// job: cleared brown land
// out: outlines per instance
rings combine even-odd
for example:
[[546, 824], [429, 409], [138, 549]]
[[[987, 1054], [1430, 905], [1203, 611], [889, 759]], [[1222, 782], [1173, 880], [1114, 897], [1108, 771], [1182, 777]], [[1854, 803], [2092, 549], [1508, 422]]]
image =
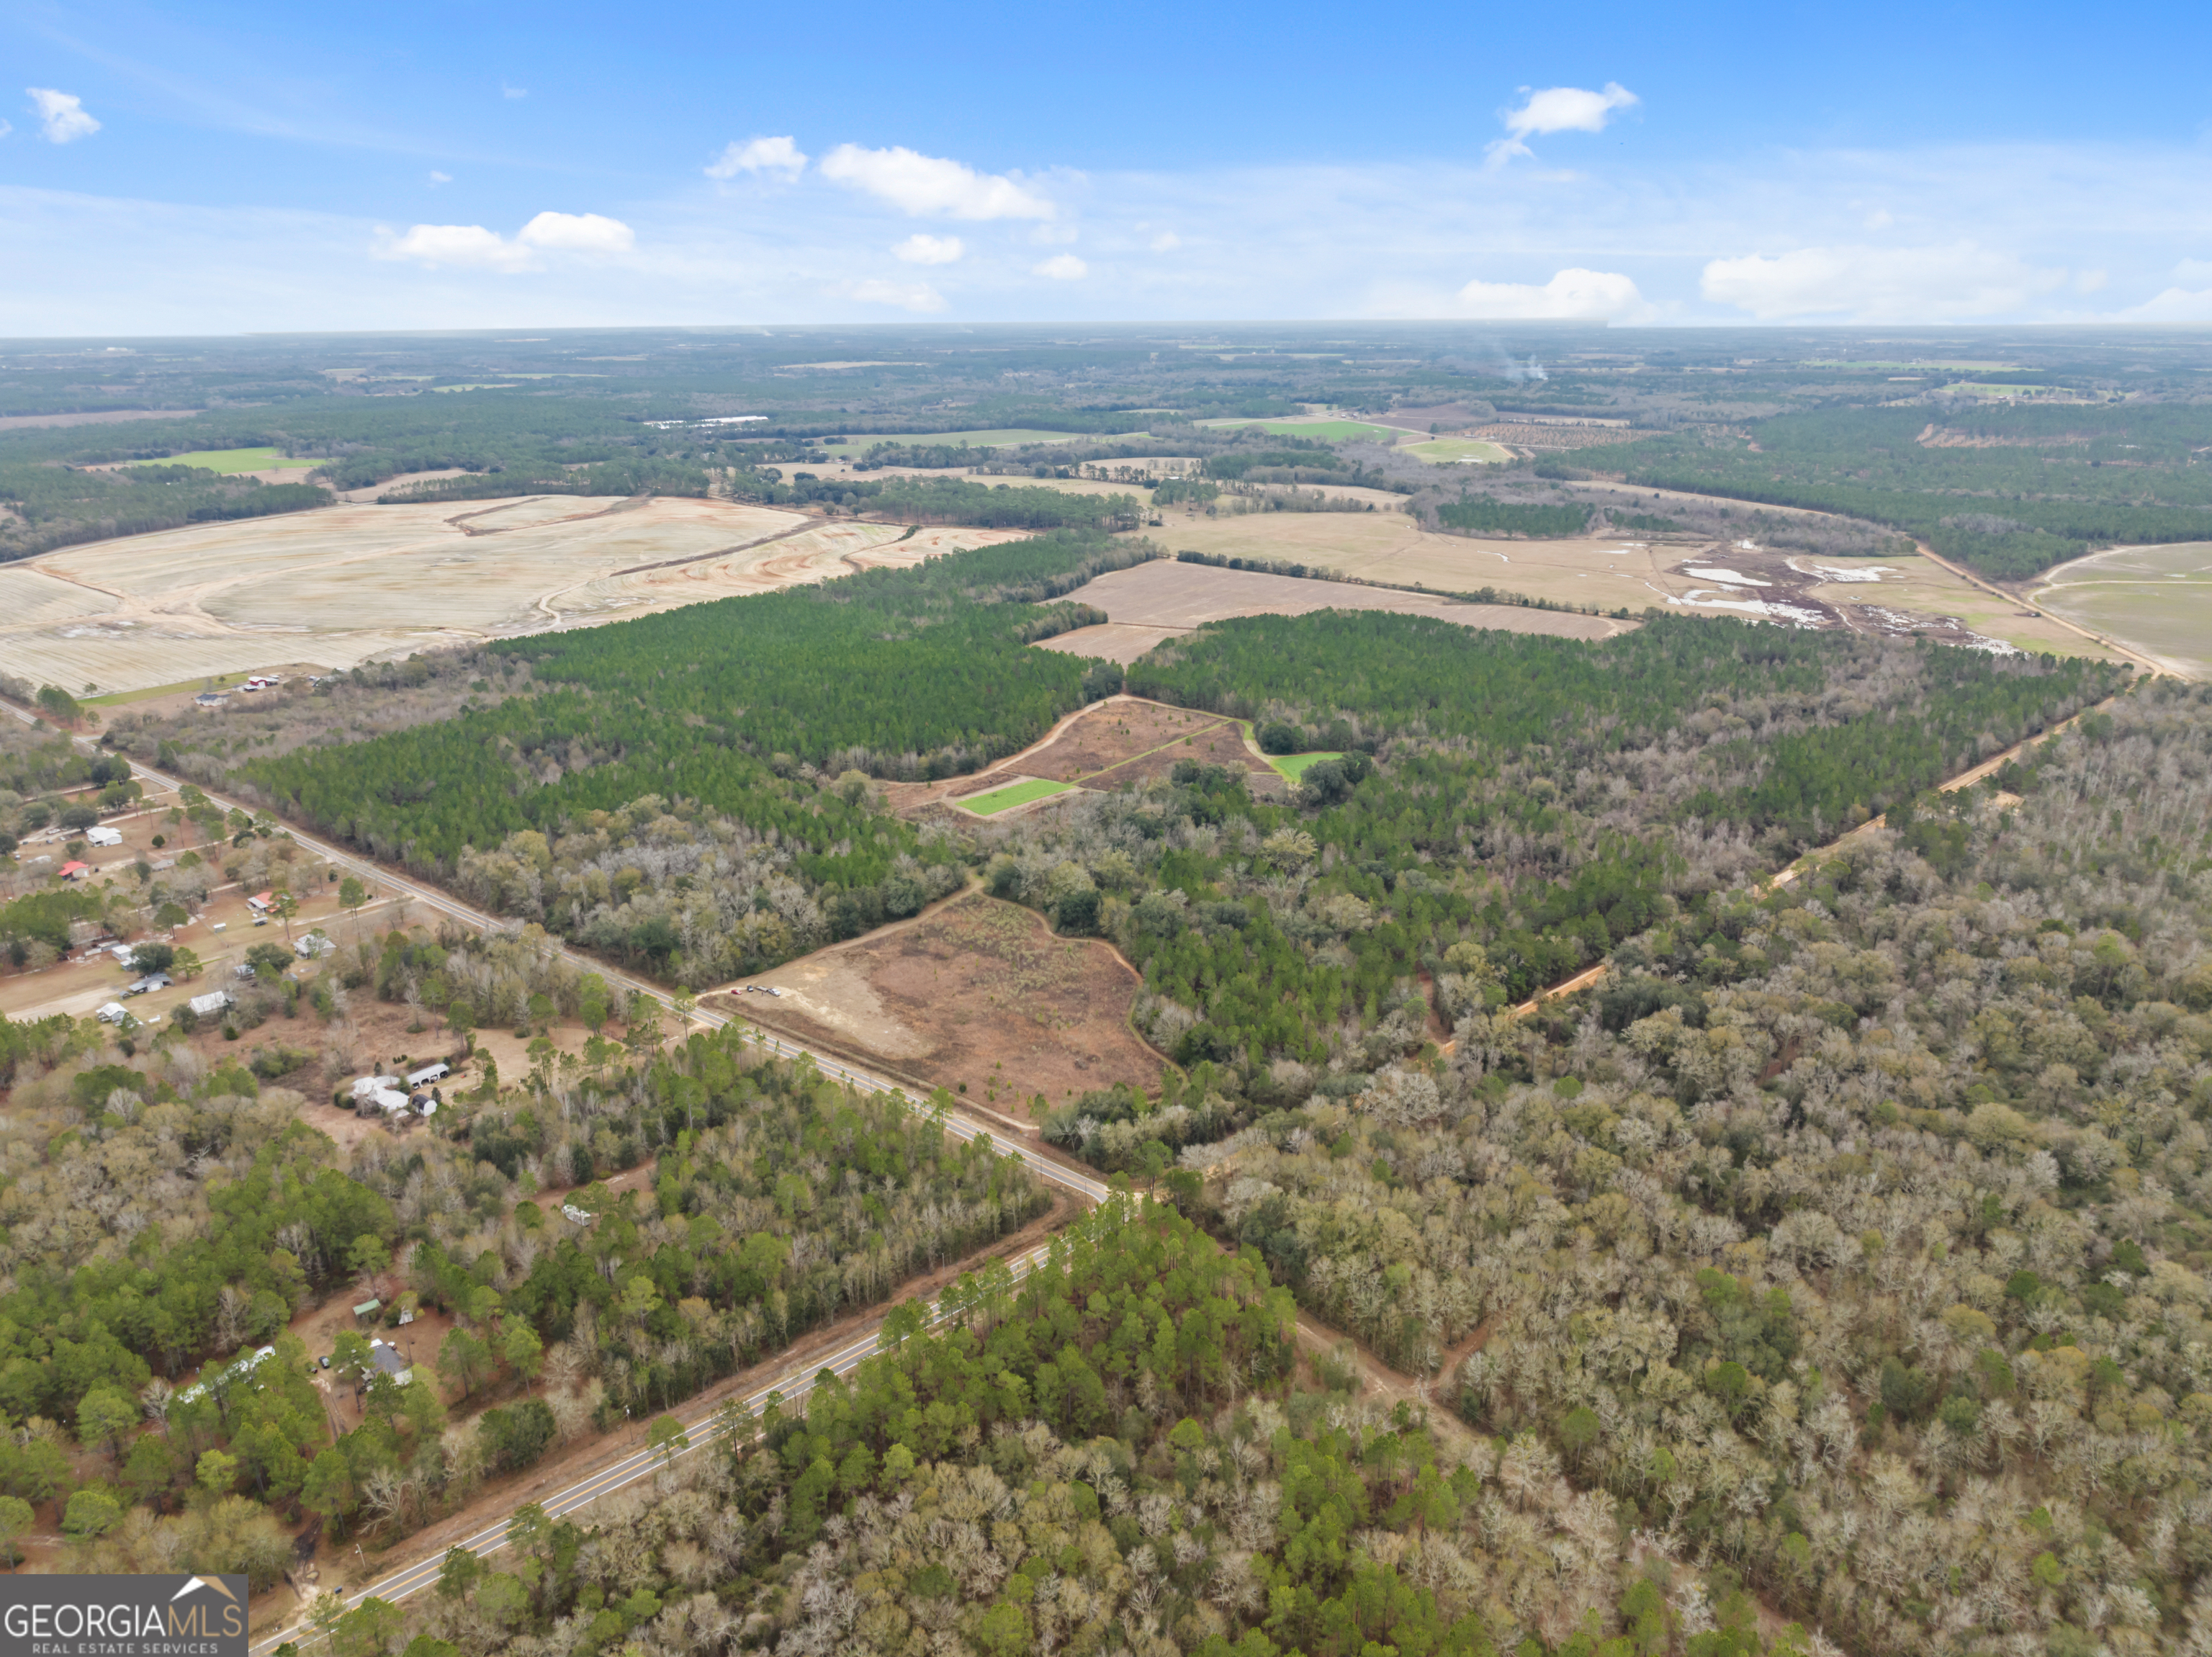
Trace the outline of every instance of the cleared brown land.
[[1638, 624], [1610, 618], [1509, 606], [1460, 603], [1425, 594], [1162, 560], [1101, 576], [1068, 596], [1106, 611], [1111, 620], [1107, 625], [1077, 630], [1042, 642], [1042, 647], [1130, 662], [1164, 637], [1180, 636], [1211, 622], [1243, 615], [1271, 614], [1300, 615], [1323, 609], [1372, 610], [1425, 615], [1469, 627], [1597, 640], [1630, 631]]
[[781, 989], [781, 997], [729, 990], [713, 993], [710, 1004], [785, 1033], [875, 1063], [917, 1084], [965, 1088], [964, 1099], [1019, 1116], [1037, 1093], [1056, 1106], [1071, 1096], [1124, 1081], [1153, 1089], [1160, 1080], [1161, 1061], [1127, 1026], [1139, 979], [1108, 944], [1054, 936], [1035, 912], [973, 892], [915, 922], [810, 955], [744, 982]]
[[1024, 755], [1022, 766], [1029, 775], [1113, 786], [1167, 772], [1179, 761], [1188, 758], [1255, 771], [1270, 770], [1243, 746], [1241, 727], [1233, 721], [1134, 698], [1119, 698], [1088, 710], [1043, 746]]

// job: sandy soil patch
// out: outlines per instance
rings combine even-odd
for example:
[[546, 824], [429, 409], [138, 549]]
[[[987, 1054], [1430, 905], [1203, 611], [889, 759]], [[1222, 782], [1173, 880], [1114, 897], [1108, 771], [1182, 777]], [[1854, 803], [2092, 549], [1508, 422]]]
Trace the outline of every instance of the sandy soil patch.
[[[1248, 788], [1255, 795], [1278, 795], [1286, 790], [1283, 777], [1253, 748], [1240, 722], [1124, 694], [1106, 698], [1062, 719], [1042, 740], [979, 773], [926, 783], [885, 784], [885, 801], [895, 811], [908, 816], [994, 791], [1025, 777], [1079, 783], [1085, 789], [1115, 789], [1170, 773], [1175, 764], [1185, 758], [1246, 771]], [[1042, 800], [993, 815], [994, 821], [1048, 804]]]
[[934, 528], [906, 539], [903, 525], [824, 524], [796, 513], [715, 501], [537, 496], [511, 500], [394, 506], [349, 503], [324, 510], [161, 533], [65, 550], [0, 570], [0, 658], [25, 677], [116, 692], [301, 661], [337, 669], [446, 643], [513, 636], [825, 579], [874, 564], [906, 564], [949, 550], [1018, 538], [1017, 532]]
[[[1159, 537], [1211, 554], [1287, 559], [1372, 580], [1463, 593], [1486, 586], [1557, 602], [1641, 612], [1648, 607], [1896, 636], [1919, 634], [1954, 643], [1996, 641], [2025, 651], [2105, 656], [2112, 655], [2021, 603], [2008, 603], [1916, 555], [1874, 560], [1831, 558], [1687, 539], [1488, 539], [1423, 532], [1408, 517], [1378, 515], [1188, 520]], [[1049, 641], [1053, 647], [1093, 654], [1133, 649], [1139, 637], [1100, 637], [1094, 644], [1084, 629]], [[1626, 490], [1642, 509], [1662, 509], [1667, 499], [1707, 500], [1669, 492]], [[1172, 617], [1122, 612], [1105, 605], [1116, 623], [1159, 627]], [[1782, 603], [1798, 614], [1768, 614], [1746, 606], [1755, 602]], [[1694, 575], [1698, 569], [1726, 570], [1750, 580], [1736, 582]], [[1825, 579], [1823, 566], [1850, 579]]]
[[[1636, 624], [1611, 618], [1507, 606], [1456, 603], [1437, 595], [1158, 559], [1102, 576], [1067, 596], [1073, 601], [1087, 602], [1106, 611], [1115, 626], [1133, 625], [1179, 634], [1228, 617], [1267, 613], [1297, 615], [1324, 609], [1376, 610], [1425, 615], [1468, 626], [1573, 637], [1603, 638], [1631, 630]], [[1100, 629], [1081, 629], [1042, 642], [1042, 647], [1082, 655], [1097, 654], [1086, 637]], [[1106, 644], [1125, 646], [1130, 640], [1108, 639]]]
[[1019, 1117], [1038, 1093], [1055, 1106], [1078, 1093], [1125, 1081], [1152, 1089], [1158, 1083], [1162, 1061], [1130, 1031], [1126, 1021], [1139, 980], [1109, 945], [1054, 936], [1038, 915], [1018, 906], [972, 892], [918, 920], [794, 961], [740, 984], [763, 984], [786, 991], [781, 997], [744, 992], [739, 985], [714, 993], [711, 1004], [775, 1030], [896, 1069], [918, 1084], [949, 1086], [969, 1100]]

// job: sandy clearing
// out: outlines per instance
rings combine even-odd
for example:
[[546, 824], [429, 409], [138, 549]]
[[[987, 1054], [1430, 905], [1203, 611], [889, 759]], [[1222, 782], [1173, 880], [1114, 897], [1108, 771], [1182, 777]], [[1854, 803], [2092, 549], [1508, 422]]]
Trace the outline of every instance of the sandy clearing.
[[1042, 642], [1042, 647], [1079, 655], [1098, 655], [1102, 647], [1127, 650], [1139, 640], [1139, 629], [1171, 637], [1229, 617], [1266, 613], [1297, 615], [1324, 609], [1371, 610], [1425, 615], [1471, 627], [1581, 638], [1607, 638], [1631, 630], [1638, 624], [1613, 618], [1509, 606], [1458, 603], [1425, 594], [1161, 560], [1103, 575], [1068, 595], [1069, 601], [1087, 602], [1108, 612], [1110, 626], [1080, 629]]
[[903, 566], [946, 551], [1021, 539], [1021, 532], [933, 527], [908, 536], [905, 525], [815, 521], [798, 513], [709, 500], [537, 496], [513, 499], [388, 506], [349, 502], [319, 511], [176, 530], [75, 547], [0, 570], [0, 657], [17, 674], [111, 693], [301, 661], [339, 669], [426, 648], [580, 624], [825, 579], [878, 565]]
[[858, 1052], [872, 1061], [924, 1069], [928, 1081], [957, 1088], [969, 1101], [1024, 1117], [1027, 1101], [1041, 1092], [1053, 1104], [1121, 1080], [1157, 1087], [1162, 1063], [1126, 1023], [1139, 979], [1109, 944], [1055, 936], [1035, 912], [971, 891], [918, 921], [818, 952], [744, 982], [780, 987], [780, 997], [749, 994], [736, 987], [714, 993], [716, 1003], [775, 1029]]

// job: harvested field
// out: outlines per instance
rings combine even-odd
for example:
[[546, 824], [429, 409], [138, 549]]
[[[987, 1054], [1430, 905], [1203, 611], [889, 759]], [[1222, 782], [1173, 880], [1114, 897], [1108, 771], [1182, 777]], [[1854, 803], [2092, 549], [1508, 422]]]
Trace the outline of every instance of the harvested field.
[[2118, 548], [2096, 553], [2045, 571], [2034, 586], [2031, 600], [2062, 617], [2121, 641], [2177, 673], [2198, 679], [2212, 673], [2212, 543], [2190, 543], [2172, 545]]
[[1109, 625], [1076, 630], [1042, 642], [1040, 646], [1090, 656], [1121, 650], [1114, 659], [1132, 661], [1158, 641], [1229, 617], [1266, 613], [1297, 615], [1328, 608], [1386, 611], [1427, 615], [1472, 627], [1584, 638], [1605, 638], [1628, 631], [1637, 624], [1610, 618], [1509, 606], [1457, 603], [1425, 594], [1168, 561], [1155, 561], [1100, 576], [1067, 596], [1073, 601], [1089, 603], [1106, 611], [1112, 620]]
[[[1917, 555], [1868, 562], [1741, 549], [1689, 538], [1512, 540], [1424, 532], [1410, 516], [1379, 514], [1177, 518], [1156, 538], [1209, 554], [1291, 561], [1376, 581], [1461, 593], [1489, 586], [1526, 596], [1639, 613], [1662, 605], [1690, 613], [1749, 618], [1762, 612], [1742, 607], [1750, 600], [1785, 601], [1802, 614], [1768, 617], [1789, 624], [1893, 634], [1920, 633], [1950, 642], [1996, 641], [2024, 650], [2097, 657], [2112, 655], [2062, 625], [2001, 600]], [[1131, 661], [1167, 633], [1164, 616], [1125, 615], [1096, 599], [1129, 633], [1117, 637], [1104, 629], [1080, 630], [1048, 642], [1057, 647]], [[1663, 499], [1701, 500], [1705, 497], [1644, 490], [1623, 503], [1625, 509], [1663, 510]], [[1687, 569], [1718, 567], [1769, 583], [1763, 588], [1689, 576]], [[1850, 579], [1822, 576], [1824, 565]]]
[[511, 500], [392, 506], [347, 503], [319, 511], [195, 527], [76, 547], [0, 570], [0, 655], [21, 676], [111, 693], [301, 661], [338, 668], [447, 643], [523, 634], [826, 579], [873, 564], [908, 564], [941, 551], [1018, 538], [1018, 532], [933, 529], [904, 540], [902, 525], [825, 524], [799, 514], [713, 501], [536, 496]]
[[972, 892], [918, 919], [811, 955], [742, 983], [780, 988], [781, 996], [745, 993], [737, 984], [711, 994], [711, 1004], [796, 1038], [851, 1053], [916, 1083], [963, 1088], [965, 1099], [1020, 1117], [1036, 1093], [1057, 1106], [1069, 1096], [1125, 1081], [1152, 1090], [1158, 1086], [1162, 1060], [1128, 1029], [1127, 1019], [1139, 979], [1108, 944], [1054, 936], [1035, 912]]

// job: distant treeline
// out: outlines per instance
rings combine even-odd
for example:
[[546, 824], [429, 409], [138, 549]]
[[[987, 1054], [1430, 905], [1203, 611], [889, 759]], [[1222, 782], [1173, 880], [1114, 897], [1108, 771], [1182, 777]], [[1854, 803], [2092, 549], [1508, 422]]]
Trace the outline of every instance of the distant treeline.
[[734, 474], [731, 488], [737, 497], [773, 505], [823, 504], [920, 523], [951, 523], [979, 527], [1043, 529], [1090, 527], [1135, 528], [1142, 520], [1142, 507], [1136, 496], [1080, 494], [1042, 488], [982, 484], [964, 478], [894, 477], [880, 479], [823, 479], [799, 472], [787, 481], [756, 471]]
[[1583, 505], [1522, 505], [1502, 502], [1488, 496], [1463, 496], [1460, 501], [1439, 505], [1436, 513], [1443, 527], [1469, 535], [1515, 535], [1530, 538], [1561, 538], [1579, 535], [1586, 531], [1591, 513]]
[[2212, 539], [2212, 473], [2200, 453], [2212, 443], [2212, 408], [2192, 405], [1990, 408], [1931, 414], [1929, 408], [1831, 409], [1778, 416], [1750, 427], [1757, 444], [1678, 434], [1577, 452], [1576, 466], [1619, 472], [1634, 484], [1837, 513], [1894, 527], [1991, 576], [2018, 580], [2103, 544]]
[[0, 459], [0, 506], [11, 509], [0, 515], [0, 563], [38, 555], [60, 547], [117, 537], [178, 528], [195, 523], [252, 517], [307, 509], [331, 503], [331, 492], [308, 484], [267, 484], [252, 477], [227, 476], [205, 469], [178, 466], [131, 467], [118, 471], [88, 471], [43, 464], [13, 464]]

